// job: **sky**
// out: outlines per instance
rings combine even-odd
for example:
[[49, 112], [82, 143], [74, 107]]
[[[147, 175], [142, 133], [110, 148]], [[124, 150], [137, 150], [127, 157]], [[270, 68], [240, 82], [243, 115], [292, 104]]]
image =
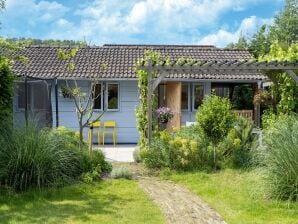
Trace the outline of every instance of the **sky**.
[[46, 0], [6, 0], [6, 8], [0, 15], [1, 26], [0, 31], [0, 36], [9, 38], [16, 37], [22, 37], [44, 39], [63, 39], [83, 41], [93, 45], [112, 44], [173, 44], [214, 45], [218, 47], [225, 47], [228, 43], [236, 42], [241, 35], [249, 37], [254, 34], [262, 24], [271, 24], [275, 15], [282, 9], [285, 0], [141, 0], [58, 0], [54, 1]]

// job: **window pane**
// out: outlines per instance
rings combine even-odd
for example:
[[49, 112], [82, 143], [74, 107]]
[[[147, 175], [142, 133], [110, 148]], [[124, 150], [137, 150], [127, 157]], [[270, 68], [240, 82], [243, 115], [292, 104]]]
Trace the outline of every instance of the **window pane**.
[[101, 110], [102, 108], [102, 86], [101, 84], [97, 84], [93, 87], [95, 88], [94, 91], [94, 96], [93, 94], [94, 102], [94, 109], [97, 109]]
[[204, 86], [200, 85], [195, 85], [194, 88], [194, 109], [198, 109], [198, 107], [202, 104], [204, 97]]
[[212, 90], [212, 92], [216, 93], [214, 94], [216, 95], [223, 98], [229, 98], [229, 87], [219, 86], [215, 87], [213, 87]]
[[188, 84], [182, 84], [182, 88], [181, 99], [181, 109], [183, 110], [187, 110], [189, 109], [188, 104], [189, 100], [188, 99]]
[[17, 88], [18, 104], [18, 108], [21, 109], [25, 109], [25, 84], [23, 83], [19, 83], [17, 84]]
[[166, 91], [166, 85], [162, 84], [161, 83], [158, 87], [158, 107], [162, 107], [166, 106], [166, 101], [165, 97]]
[[109, 84], [107, 85], [108, 91], [108, 109], [118, 109], [118, 84]]

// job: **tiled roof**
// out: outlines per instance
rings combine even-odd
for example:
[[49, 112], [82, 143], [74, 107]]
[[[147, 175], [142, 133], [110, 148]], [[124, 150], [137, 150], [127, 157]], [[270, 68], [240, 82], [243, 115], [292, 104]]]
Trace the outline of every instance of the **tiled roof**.
[[[102, 79], [133, 79], [137, 78], [135, 71], [135, 63], [144, 56], [144, 51], [149, 49], [160, 52], [164, 56], [169, 56], [169, 59], [176, 60], [182, 57], [186, 57], [192, 60], [206, 61], [243, 60], [252, 58], [247, 50], [240, 50], [220, 49], [213, 46], [185, 45], [104, 45], [101, 47], [83, 47], [78, 51], [74, 60], [76, 65], [73, 73], [67, 77], [82, 79], [88, 78], [91, 74], [95, 74]], [[28, 58], [29, 62], [25, 64], [18, 62], [14, 65], [13, 69], [18, 76], [26, 75], [31, 77], [46, 78], [64, 78], [65, 65], [57, 57], [57, 51], [59, 48], [70, 49], [69, 47], [39, 46], [30, 46], [22, 50], [21, 54]], [[168, 78], [214, 79], [262, 80], [264, 76], [257, 74], [196, 74], [192, 75], [180, 74], [169, 74]], [[99, 68], [101, 64], [106, 64], [107, 68], [103, 70]], [[90, 58], [88, 61], [86, 58]]]

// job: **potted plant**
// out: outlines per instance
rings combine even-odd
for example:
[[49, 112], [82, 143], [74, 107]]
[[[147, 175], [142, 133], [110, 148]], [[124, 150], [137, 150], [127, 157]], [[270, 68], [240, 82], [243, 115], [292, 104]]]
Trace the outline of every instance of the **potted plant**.
[[159, 123], [164, 124], [168, 123], [168, 121], [172, 119], [174, 115], [174, 114], [171, 110], [170, 108], [166, 107], [161, 107], [156, 110], [157, 118], [159, 122]]

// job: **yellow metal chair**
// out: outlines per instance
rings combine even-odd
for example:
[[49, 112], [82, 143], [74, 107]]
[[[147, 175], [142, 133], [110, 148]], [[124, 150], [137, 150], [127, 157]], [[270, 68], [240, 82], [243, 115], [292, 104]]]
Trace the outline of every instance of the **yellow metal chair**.
[[92, 129], [90, 128], [88, 132], [88, 143], [91, 144], [92, 144], [91, 140], [92, 141], [93, 130], [94, 128], [98, 128], [98, 146], [100, 143], [100, 135], [102, 132], [100, 128], [101, 126], [101, 122], [99, 121], [92, 121], [89, 125], [93, 127]]
[[105, 121], [103, 127], [103, 133], [102, 131], [103, 139], [103, 144], [104, 146], [105, 139], [105, 135], [107, 134], [111, 134], [113, 138], [113, 144], [116, 145], [116, 122], [114, 121]]

